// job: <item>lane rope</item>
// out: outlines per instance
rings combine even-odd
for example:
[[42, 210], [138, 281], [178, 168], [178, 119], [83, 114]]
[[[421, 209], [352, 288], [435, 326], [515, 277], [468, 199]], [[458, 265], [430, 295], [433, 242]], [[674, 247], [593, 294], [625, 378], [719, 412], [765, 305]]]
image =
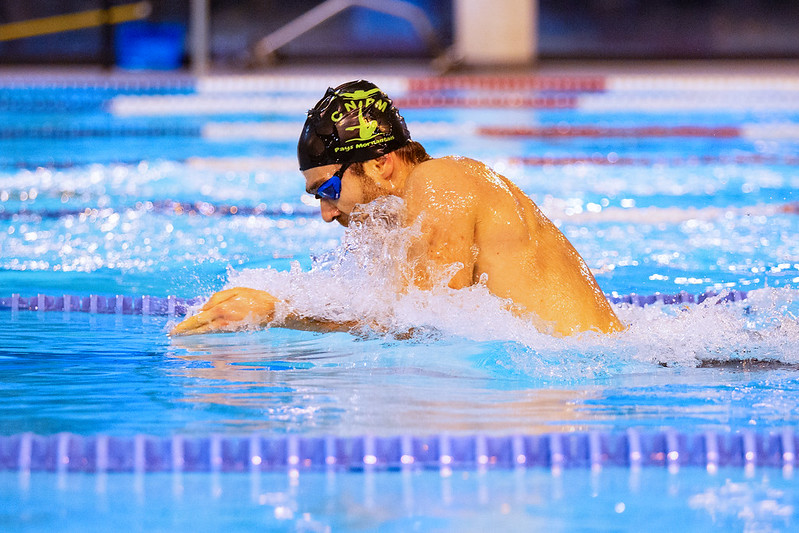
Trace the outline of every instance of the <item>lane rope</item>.
[[132, 211], [149, 212], [167, 215], [238, 216], [291, 217], [312, 217], [318, 215], [320, 208], [313, 206], [298, 206], [292, 205], [268, 206], [262, 203], [255, 206], [228, 204], [215, 204], [201, 201], [193, 202], [183, 202], [171, 200], [159, 200], [151, 202], [140, 202], [135, 205], [121, 206], [114, 208], [99, 208], [85, 207], [54, 209], [36, 209], [24, 205], [18, 210], [4, 210], [0, 204], [0, 220], [15, 220], [19, 217], [30, 217], [44, 219], [56, 219], [72, 216], [103, 216], [116, 212]]
[[83, 436], [65, 433], [44, 436], [26, 433], [0, 437], [0, 470], [24, 473], [43, 471], [94, 473], [117, 472], [149, 473], [160, 472], [228, 472], [371, 471], [521, 469], [600, 469], [604, 467], [653, 468], [705, 467], [710, 473], [721, 467], [746, 468], [764, 467], [790, 470], [797, 466], [796, 450], [797, 434], [791, 429], [763, 432], [744, 431], [739, 433], [660, 431], [641, 431], [629, 429], [625, 431], [498, 436], [483, 434], [464, 436], [441, 435], [419, 436], [394, 436], [314, 437], [293, 435], [270, 437], [257, 434], [241, 436], [187, 436], [157, 437], [144, 435], [124, 436]]
[[104, 296], [93, 294], [87, 296], [69, 295], [51, 295], [39, 294], [28, 298], [15, 293], [8, 297], [0, 297], [0, 310], [8, 310], [12, 312], [25, 311], [36, 311], [83, 312], [87, 313], [168, 316], [180, 316], [185, 315], [190, 307], [198, 304], [205, 300], [201, 297], [187, 298], [182, 298], [172, 295], [161, 297], [147, 295], [139, 296], [127, 296], [123, 295], [109, 296]]
[[[444, 122], [409, 122], [408, 127], [420, 141], [442, 141], [467, 137], [531, 139], [584, 138], [618, 139], [669, 138], [741, 139], [750, 140], [790, 140], [799, 139], [799, 124], [743, 124], [739, 126], [694, 126], [690, 125], [622, 127], [567, 124], [534, 126], [480, 126], [472, 124], [455, 124]], [[262, 140], [285, 141], [293, 139], [302, 128], [302, 124], [283, 121], [259, 121], [204, 122], [196, 116], [188, 123], [167, 122], [160, 124], [119, 123], [61, 125], [57, 124], [7, 125], [0, 127], [0, 139], [39, 138], [50, 139], [96, 137], [184, 137], [228, 141]]]
[[[164, 297], [146, 295], [138, 296], [125, 295], [107, 296], [94, 294], [88, 295], [54, 295], [40, 294], [27, 297], [14, 292], [11, 296], [0, 297], [0, 310], [10, 310], [11, 312], [30, 311], [44, 312], [48, 311], [135, 315], [176, 316], [185, 315], [191, 307], [205, 301], [203, 297], [184, 298], [171, 295]], [[709, 291], [697, 294], [682, 292], [674, 294], [660, 294], [640, 295], [636, 294], [618, 295], [605, 295], [612, 304], [626, 304], [641, 307], [658, 304], [665, 305], [698, 304], [712, 298], [719, 298], [719, 303], [740, 301], [747, 298], [747, 291], [732, 290], [719, 292]]]
[[[752, 74], [703, 73], [699, 74], [654, 73], [650, 74], [550, 74], [511, 76], [481, 75], [420, 76], [373, 73], [369, 78], [391, 95], [443, 91], [454, 91], [599, 93], [610, 92], [639, 93], [694, 93], [723, 92], [743, 94], [760, 93], [789, 93], [799, 90], [799, 77], [791, 73], [760, 72]], [[79, 75], [70, 73], [16, 74], [12, 72], [0, 78], [0, 90], [116, 90], [120, 91], [137, 90], [159, 91], [178, 88], [203, 94], [283, 92], [316, 94], [335, 83], [334, 76], [327, 74], [258, 74], [206, 76], [198, 78], [188, 74], [174, 73], [149, 73], [145, 74], [117, 72], [109, 74], [83, 73]], [[356, 73], [339, 72], [336, 79], [361, 75]]]
[[[785, 155], [748, 153], [736, 153], [728, 155], [699, 155], [677, 156], [658, 155], [648, 156], [628, 156], [616, 151], [576, 155], [512, 156], [497, 158], [496, 161], [506, 161], [510, 164], [535, 167], [546, 166], [592, 165], [601, 166], [641, 166], [650, 167], [656, 165], [664, 166], [735, 165], [776, 165], [795, 166], [799, 165], [799, 155]], [[296, 159], [288, 157], [195, 157], [170, 161], [189, 165], [195, 168], [223, 171], [242, 171], [251, 172], [267, 169], [279, 171], [296, 171]], [[99, 163], [96, 158], [89, 160], [57, 160], [47, 159], [11, 160], [1, 164], [6, 167], [22, 171], [34, 170], [38, 168], [61, 170], [90, 166]], [[110, 160], [104, 164], [112, 165], [135, 166], [143, 162], [140, 158], [130, 160]]]

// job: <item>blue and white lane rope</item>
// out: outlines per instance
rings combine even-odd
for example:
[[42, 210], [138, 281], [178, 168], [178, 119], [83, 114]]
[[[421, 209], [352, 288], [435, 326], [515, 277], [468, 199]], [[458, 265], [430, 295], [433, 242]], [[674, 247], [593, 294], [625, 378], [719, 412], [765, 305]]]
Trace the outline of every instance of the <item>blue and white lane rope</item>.
[[109, 297], [97, 295], [80, 296], [72, 295], [50, 295], [40, 294], [27, 298], [15, 293], [8, 297], [0, 297], [0, 310], [23, 311], [46, 311], [79, 312], [109, 314], [172, 316], [184, 315], [191, 306], [201, 303], [204, 299], [200, 297], [190, 298], [180, 298], [172, 295], [165, 297], [147, 296], [132, 296], [118, 295]]
[[616, 304], [629, 304], [634, 306], [643, 307], [648, 305], [659, 304], [671, 305], [676, 304], [699, 304], [709, 299], [721, 296], [718, 303], [739, 301], [747, 299], [747, 291], [732, 290], [721, 292], [711, 291], [695, 294], [686, 292], [682, 292], [674, 294], [656, 294], [646, 295], [632, 294], [616, 296], [614, 295], [606, 296], [611, 303]]
[[722, 467], [752, 469], [758, 467], [792, 469], [796, 467], [797, 432], [790, 429], [767, 432], [718, 433], [714, 432], [689, 433], [672, 430], [653, 432], [630, 429], [625, 431], [498, 436], [481, 434], [464, 436], [439, 435], [421, 436], [268, 436], [256, 434], [245, 436], [185, 436], [157, 437], [144, 435], [124, 436], [85, 436], [63, 433], [44, 436], [28, 433], [0, 437], [0, 471], [27, 472], [37, 471], [102, 473], [107, 472], [190, 472], [309, 471], [338, 470], [342, 471], [463, 470], [549, 468], [554, 469], [580, 469], [664, 467], [673, 472], [682, 467], [706, 468], [711, 473]]
[[[90, 295], [86, 296], [70, 295], [53, 295], [39, 294], [35, 296], [25, 297], [15, 293], [10, 296], [0, 298], [0, 310], [21, 311], [40, 311], [81, 312], [111, 314], [173, 316], [183, 315], [192, 307], [204, 301], [203, 297], [183, 298], [173, 296], [161, 297], [144, 295], [140, 296], [120, 295], [112, 296]], [[696, 294], [684, 292], [673, 294], [659, 294], [645, 295], [631, 294], [620, 296], [607, 296], [609, 301], [614, 304], [627, 304], [640, 307], [650, 305], [699, 304], [710, 298], [720, 297], [719, 302], [741, 301], [747, 298], [747, 292], [734, 290], [723, 293], [712, 291]]]

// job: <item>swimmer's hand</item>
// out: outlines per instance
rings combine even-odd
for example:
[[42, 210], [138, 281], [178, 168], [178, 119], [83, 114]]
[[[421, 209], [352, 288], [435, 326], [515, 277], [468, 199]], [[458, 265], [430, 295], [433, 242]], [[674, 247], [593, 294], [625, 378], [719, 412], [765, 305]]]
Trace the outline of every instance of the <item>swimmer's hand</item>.
[[264, 327], [272, 320], [277, 299], [265, 291], [241, 287], [237, 287], [217, 292], [206, 302], [199, 313], [184, 320], [172, 329], [169, 335], [189, 335], [210, 333], [238, 331], [250, 327]]

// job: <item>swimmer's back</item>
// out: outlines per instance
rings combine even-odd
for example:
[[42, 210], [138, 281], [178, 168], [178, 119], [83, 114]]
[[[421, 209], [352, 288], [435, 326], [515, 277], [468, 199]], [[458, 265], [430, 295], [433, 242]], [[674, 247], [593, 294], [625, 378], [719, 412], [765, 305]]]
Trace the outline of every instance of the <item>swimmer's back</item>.
[[486, 273], [489, 290], [498, 296], [510, 299], [525, 311], [531, 311], [550, 326], [538, 324], [538, 328], [566, 335], [579, 331], [594, 330], [605, 332], [622, 330], [622, 326], [583, 260], [561, 232], [516, 185], [483, 164], [472, 159], [451, 157], [426, 161], [416, 166], [406, 182], [406, 199], [409, 215], [414, 216], [429, 211], [437, 213], [438, 231], [462, 237], [454, 242], [447, 242], [447, 249], [460, 250], [459, 258], [450, 258], [467, 265], [450, 286], [457, 288], [475, 283]]

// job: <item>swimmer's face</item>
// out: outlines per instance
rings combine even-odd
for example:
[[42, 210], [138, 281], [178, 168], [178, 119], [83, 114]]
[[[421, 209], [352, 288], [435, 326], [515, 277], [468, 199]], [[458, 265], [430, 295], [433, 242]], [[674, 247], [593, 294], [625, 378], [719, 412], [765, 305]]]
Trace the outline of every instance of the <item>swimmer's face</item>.
[[[381, 195], [376, 188], [373, 180], [367, 175], [356, 174], [352, 169], [346, 169], [341, 176], [341, 192], [338, 199], [320, 198], [320, 210], [322, 218], [326, 222], [338, 221], [343, 226], [348, 226], [353, 212], [358, 205], [370, 202]], [[340, 170], [341, 165], [334, 164], [317, 167], [302, 171], [306, 181], [306, 192], [315, 195], [320, 187], [336, 173]]]

